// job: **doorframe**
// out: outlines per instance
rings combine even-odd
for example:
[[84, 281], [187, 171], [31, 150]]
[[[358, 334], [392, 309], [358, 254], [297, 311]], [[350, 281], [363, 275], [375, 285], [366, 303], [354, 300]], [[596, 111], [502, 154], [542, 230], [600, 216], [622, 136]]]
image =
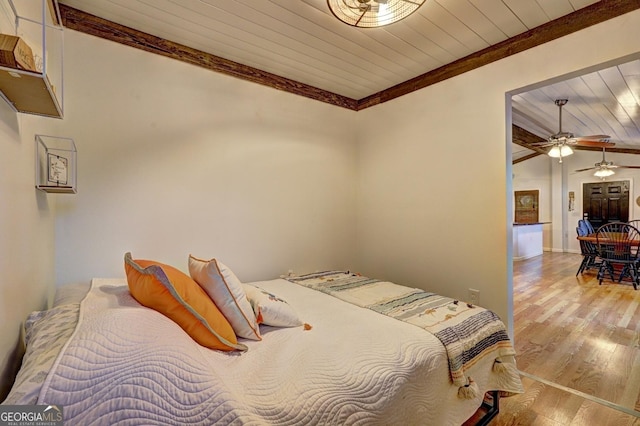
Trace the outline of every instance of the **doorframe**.
[[507, 230], [506, 234], [507, 238], [506, 244], [507, 250], [506, 262], [507, 280], [507, 313], [506, 324], [508, 334], [515, 346], [514, 323], [513, 279], [513, 231], [514, 213], [513, 186], [512, 142], [512, 93], [508, 92], [505, 95], [505, 107], [506, 127], [505, 131], [506, 141], [506, 156], [505, 160], [506, 168], [506, 180], [507, 222], [505, 225]]
[[[634, 60], [640, 59], [640, 52], [638, 52], [593, 65], [585, 68], [551, 78], [505, 92], [505, 159], [507, 224], [506, 240], [507, 252], [506, 266], [507, 278], [507, 313], [506, 324], [508, 333], [511, 339], [515, 342], [514, 329], [513, 276], [513, 223], [514, 217], [512, 148], [512, 141], [513, 137], [512, 130], [512, 96], [542, 87]], [[568, 200], [567, 179], [562, 177], [562, 226], [563, 244], [563, 252], [572, 252], [567, 248], [568, 238], [568, 211]], [[630, 198], [630, 204], [635, 218], [635, 199]], [[566, 165], [563, 161], [561, 165], [563, 170], [562, 176], [566, 175]], [[579, 193], [582, 199], [582, 185]], [[631, 192], [633, 181], [631, 181], [630, 190]]]

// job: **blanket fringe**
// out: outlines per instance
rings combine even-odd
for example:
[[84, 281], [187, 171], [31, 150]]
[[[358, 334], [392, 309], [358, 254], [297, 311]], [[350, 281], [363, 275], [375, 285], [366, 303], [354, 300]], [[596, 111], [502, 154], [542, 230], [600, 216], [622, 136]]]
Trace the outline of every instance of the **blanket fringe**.
[[467, 380], [467, 384], [459, 388], [458, 393], [458, 397], [464, 399], [472, 399], [479, 395], [479, 390], [478, 386], [470, 376]]
[[501, 373], [500, 374], [508, 372], [507, 371], [507, 367], [505, 366], [500, 358], [496, 358], [494, 362], [492, 370], [497, 373]]

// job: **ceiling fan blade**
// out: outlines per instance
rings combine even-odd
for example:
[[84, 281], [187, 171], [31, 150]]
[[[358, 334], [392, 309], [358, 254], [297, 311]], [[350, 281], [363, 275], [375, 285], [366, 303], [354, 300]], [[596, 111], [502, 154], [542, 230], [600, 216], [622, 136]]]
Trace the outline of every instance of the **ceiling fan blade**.
[[577, 136], [576, 139], [581, 140], [592, 140], [601, 141], [608, 140], [612, 137], [608, 135], [588, 135], [586, 136]]
[[582, 138], [576, 138], [575, 142], [572, 142], [573, 145], [587, 147], [609, 148], [615, 146], [615, 143], [611, 142], [607, 142], [594, 140], [585, 140]]
[[615, 167], [623, 168], [638, 169], [640, 169], [640, 166], [629, 166], [619, 165]]
[[542, 147], [546, 146], [550, 146], [555, 144], [555, 142], [545, 141], [539, 141], [541, 142], [536, 142], [528, 143], [529, 145], [536, 146], [542, 146]]
[[591, 168], [587, 168], [575, 170], [575, 172], [581, 172], [585, 171], [592, 170], [596, 169], [596, 167], [589, 167]]

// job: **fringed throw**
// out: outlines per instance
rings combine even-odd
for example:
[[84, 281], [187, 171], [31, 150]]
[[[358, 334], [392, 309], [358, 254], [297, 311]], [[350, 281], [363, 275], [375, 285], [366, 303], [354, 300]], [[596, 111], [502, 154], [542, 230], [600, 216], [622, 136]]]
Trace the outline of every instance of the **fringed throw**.
[[[497, 349], [502, 357], [512, 357], [515, 353], [503, 323], [494, 312], [473, 305], [425, 291], [365, 277], [358, 274], [341, 271], [328, 271], [287, 278], [291, 282], [329, 294], [340, 299], [414, 325], [430, 332], [441, 341], [447, 352], [450, 373], [453, 384], [459, 387], [458, 395], [462, 398], [475, 398], [479, 392], [476, 384], [464, 372], [486, 355]], [[499, 357], [492, 368], [495, 373], [508, 372]]]
[[503, 373], [507, 372], [507, 368], [499, 357], [495, 359], [493, 366], [493, 371], [497, 373]]
[[477, 385], [470, 376], [469, 378], [468, 376], [467, 383], [459, 388], [458, 393], [458, 397], [462, 399], [474, 399], [479, 394], [479, 390]]

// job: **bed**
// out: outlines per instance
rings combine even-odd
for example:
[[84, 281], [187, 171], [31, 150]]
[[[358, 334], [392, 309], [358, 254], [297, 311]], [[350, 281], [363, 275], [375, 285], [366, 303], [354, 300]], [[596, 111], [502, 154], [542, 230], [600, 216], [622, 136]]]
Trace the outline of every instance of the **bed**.
[[[461, 425], [478, 410], [490, 390], [494, 398], [523, 392], [512, 348], [502, 324], [490, 311], [419, 290], [372, 279], [346, 271], [329, 271], [294, 277], [240, 284], [259, 325], [255, 338], [238, 337], [230, 350], [214, 350], [197, 343], [187, 331], [165, 314], [141, 304], [131, 287], [131, 278], [93, 279], [90, 285], [61, 287], [51, 310], [32, 313], [25, 322], [26, 354], [13, 387], [3, 405], [41, 404], [62, 406], [67, 424], [147, 424], [348, 425], [394, 424], [413, 425]], [[287, 308], [271, 313], [268, 302]], [[253, 291], [265, 297], [256, 307]], [[478, 326], [477, 316], [493, 318]], [[452, 327], [442, 325], [444, 320], [458, 324]], [[451, 341], [451, 329], [458, 336]]]

